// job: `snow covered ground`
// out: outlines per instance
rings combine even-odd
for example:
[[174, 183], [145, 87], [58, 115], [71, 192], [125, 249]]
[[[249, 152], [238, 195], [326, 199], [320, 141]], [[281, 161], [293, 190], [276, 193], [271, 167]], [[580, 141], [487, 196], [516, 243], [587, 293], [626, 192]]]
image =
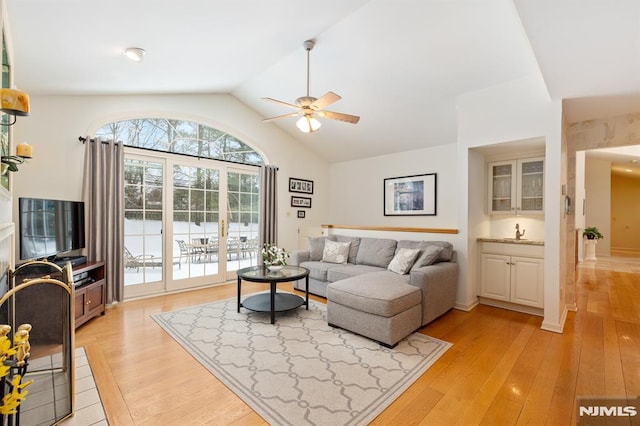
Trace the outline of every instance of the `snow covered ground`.
[[[190, 222], [174, 222], [172, 252], [169, 257], [172, 264], [170, 279], [176, 280], [218, 274], [219, 268], [218, 253], [206, 253], [206, 249], [202, 248], [198, 250], [190, 245], [194, 239], [204, 238], [206, 242], [218, 239], [218, 222], [205, 222], [198, 224]], [[125, 219], [125, 247], [133, 257], [138, 259], [138, 264], [143, 264], [142, 259], [150, 265], [145, 266], [125, 267], [125, 285], [132, 285], [151, 282], [161, 281], [163, 270], [159, 263], [167, 263], [162, 254], [162, 221]], [[231, 222], [228, 229], [228, 242], [231, 247], [227, 254], [226, 271], [233, 271], [249, 266], [256, 265], [258, 260], [257, 238], [258, 232], [258, 225], [252, 223], [246, 224]], [[176, 240], [184, 240], [191, 252], [204, 251], [204, 253], [181, 254], [180, 247]]]

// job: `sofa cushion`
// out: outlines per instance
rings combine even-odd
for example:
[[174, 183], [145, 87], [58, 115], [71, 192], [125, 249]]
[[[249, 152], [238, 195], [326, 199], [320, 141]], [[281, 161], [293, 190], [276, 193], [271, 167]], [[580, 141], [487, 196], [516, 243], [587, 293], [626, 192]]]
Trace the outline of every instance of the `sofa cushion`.
[[411, 248], [413, 249], [418, 248], [424, 251], [420, 256], [416, 262], [416, 265], [423, 262], [422, 258], [424, 254], [427, 247], [433, 246], [442, 248], [437, 260], [437, 261], [433, 263], [442, 262], [447, 262], [452, 260], [453, 252], [453, 246], [451, 243], [444, 241], [422, 241], [402, 240], [397, 242], [397, 249], [402, 248]]
[[388, 269], [389, 271], [397, 273], [401, 275], [408, 274], [410, 270], [417, 258], [421, 251], [420, 249], [415, 249], [401, 248], [396, 251], [396, 253], [394, 257], [389, 264]]
[[395, 254], [396, 244], [397, 244], [396, 240], [376, 238], [361, 238], [356, 260], [356, 264], [364, 265], [377, 266], [385, 268], [388, 266]]
[[327, 281], [333, 282], [364, 274], [366, 273], [382, 271], [383, 269], [379, 267], [364, 265], [357, 265], [347, 264], [349, 265], [341, 266], [336, 268], [332, 268], [327, 271]]
[[428, 266], [435, 263], [439, 262], [439, 257], [443, 249], [442, 247], [434, 246], [428, 246], [421, 250], [421, 253], [412, 266], [411, 270], [425, 266]]
[[332, 236], [323, 236], [321, 237], [308, 237], [309, 242], [309, 246], [310, 258], [311, 261], [318, 261], [322, 260], [325, 241], [328, 239], [334, 241], [336, 239]]
[[349, 252], [348, 263], [355, 264], [360, 244], [360, 237], [354, 237], [338, 235], [334, 235], [335, 241], [342, 242], [349, 242], [351, 243]]
[[327, 281], [327, 271], [332, 268], [338, 268], [343, 267], [340, 265], [318, 261], [310, 261], [308, 262], [302, 262], [299, 266], [309, 269], [309, 277], [321, 281]]
[[422, 295], [420, 289], [406, 283], [401, 276], [388, 271], [380, 271], [335, 282], [327, 285], [327, 299], [344, 306], [348, 306], [359, 311], [366, 312], [385, 317], [391, 317], [422, 303]]
[[350, 242], [335, 242], [330, 240], [326, 240], [324, 246], [322, 261], [325, 262], [340, 264], [346, 264], [348, 259], [349, 254]]

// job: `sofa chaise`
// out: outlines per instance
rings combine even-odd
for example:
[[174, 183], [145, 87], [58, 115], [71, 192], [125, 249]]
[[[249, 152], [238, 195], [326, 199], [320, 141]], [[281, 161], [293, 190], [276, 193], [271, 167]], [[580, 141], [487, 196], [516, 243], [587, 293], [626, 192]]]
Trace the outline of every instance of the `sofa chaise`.
[[[455, 304], [458, 274], [455, 251], [450, 243], [442, 241], [415, 241], [330, 235], [309, 240], [309, 249], [291, 252], [291, 264], [306, 267], [309, 271], [309, 292], [327, 298], [327, 319], [330, 325], [346, 329], [392, 347], [405, 337], [450, 310]], [[296, 289], [304, 290], [304, 279], [293, 283]]]

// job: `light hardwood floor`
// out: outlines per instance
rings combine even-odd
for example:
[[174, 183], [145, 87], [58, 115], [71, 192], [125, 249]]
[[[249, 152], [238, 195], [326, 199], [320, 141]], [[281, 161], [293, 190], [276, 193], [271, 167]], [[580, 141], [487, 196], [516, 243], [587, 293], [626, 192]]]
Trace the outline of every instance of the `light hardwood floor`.
[[[480, 305], [469, 313], [453, 310], [420, 331], [450, 342], [454, 345], [415, 383], [372, 423], [378, 425], [427, 424], [431, 425], [474, 424], [499, 425], [534, 424], [564, 425], [575, 424], [575, 399], [579, 396], [634, 396], [640, 394], [640, 259], [605, 258], [579, 267], [578, 312], [569, 314], [563, 334], [542, 331], [540, 317]], [[235, 296], [235, 283], [212, 288], [122, 303], [108, 309], [105, 316], [92, 320], [77, 331], [76, 345], [85, 347], [110, 425], [256, 425], [265, 423], [257, 414], [223, 385], [163, 331], [149, 315]], [[243, 293], [265, 289], [262, 285], [243, 284]]]

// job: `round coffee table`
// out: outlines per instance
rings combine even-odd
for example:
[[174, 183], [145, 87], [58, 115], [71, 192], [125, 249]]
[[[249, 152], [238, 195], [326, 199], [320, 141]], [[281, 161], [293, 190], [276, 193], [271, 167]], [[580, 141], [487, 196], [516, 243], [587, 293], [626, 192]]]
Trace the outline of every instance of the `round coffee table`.
[[[260, 312], [270, 312], [271, 316], [271, 324], [275, 324], [275, 313], [295, 309], [305, 304], [307, 311], [309, 307], [309, 270], [303, 267], [295, 266], [284, 266], [281, 270], [272, 272], [268, 270], [265, 266], [254, 266], [241, 269], [237, 271], [237, 312], [240, 312], [240, 308], [244, 307], [250, 310]], [[270, 284], [270, 292], [253, 295], [241, 300], [241, 284], [242, 280], [253, 282], [261, 282]], [[295, 281], [303, 278], [306, 280], [304, 299], [298, 295], [286, 292], [276, 292], [277, 283]]]

